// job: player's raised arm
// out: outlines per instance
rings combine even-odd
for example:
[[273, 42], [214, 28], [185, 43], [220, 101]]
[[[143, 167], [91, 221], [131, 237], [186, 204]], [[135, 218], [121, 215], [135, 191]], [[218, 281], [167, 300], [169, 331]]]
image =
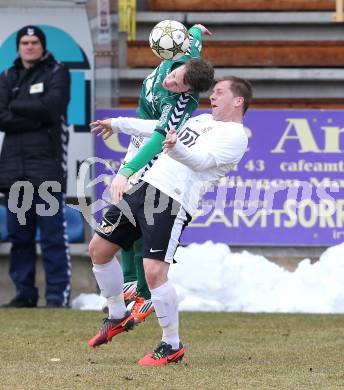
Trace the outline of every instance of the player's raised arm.
[[151, 136], [158, 122], [159, 121], [153, 120], [145, 120], [136, 118], [124, 117], [119, 117], [115, 118], [109, 118], [102, 120], [97, 120], [90, 123], [91, 132], [97, 134], [97, 136], [103, 136], [104, 140], [108, 139], [112, 134], [120, 132], [130, 135], [147, 137]]

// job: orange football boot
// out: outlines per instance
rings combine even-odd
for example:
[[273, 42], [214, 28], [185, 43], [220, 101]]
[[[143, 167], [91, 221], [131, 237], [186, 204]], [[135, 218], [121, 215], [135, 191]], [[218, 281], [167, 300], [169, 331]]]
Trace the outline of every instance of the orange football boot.
[[185, 351], [181, 342], [177, 350], [173, 350], [171, 345], [166, 343], [162, 341], [157, 348], [153, 352], [146, 355], [139, 360], [138, 364], [144, 366], [162, 366], [166, 365], [170, 363], [176, 363], [182, 360], [184, 356]]
[[113, 337], [118, 334], [133, 329], [135, 322], [134, 318], [132, 317], [131, 312], [127, 311], [124, 317], [120, 319], [113, 319], [105, 318], [103, 321], [103, 325], [100, 329], [98, 333], [91, 339], [90, 339], [88, 343], [90, 347], [96, 347], [107, 343], [112, 340]]
[[142, 297], [135, 297], [135, 302], [131, 310], [132, 316], [135, 320], [136, 325], [137, 324], [145, 320], [145, 318], [149, 316], [154, 310], [154, 307], [152, 302], [150, 299], [146, 300]]

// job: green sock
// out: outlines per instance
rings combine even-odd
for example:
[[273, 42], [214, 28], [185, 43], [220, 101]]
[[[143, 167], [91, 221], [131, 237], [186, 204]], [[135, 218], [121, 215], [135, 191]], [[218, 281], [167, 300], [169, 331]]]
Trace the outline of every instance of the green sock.
[[128, 251], [122, 250], [124, 249], [121, 250], [122, 260], [122, 267], [124, 278], [124, 283], [135, 281], [137, 280], [136, 272], [136, 268], [134, 252], [134, 246], [132, 246]]
[[142, 238], [141, 238], [136, 241], [135, 242], [133, 246], [135, 254], [135, 260], [137, 279], [138, 282], [137, 287], [137, 291], [138, 291], [140, 296], [141, 296], [145, 299], [149, 299], [151, 298], [151, 294], [149, 289], [145, 278], [145, 274], [143, 265], [142, 248], [142, 242], [143, 244]]

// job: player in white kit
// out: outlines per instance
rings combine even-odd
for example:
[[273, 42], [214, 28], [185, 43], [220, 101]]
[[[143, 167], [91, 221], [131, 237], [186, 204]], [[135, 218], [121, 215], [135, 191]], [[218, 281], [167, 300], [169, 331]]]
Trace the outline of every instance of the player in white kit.
[[[177, 295], [174, 288], [167, 278], [168, 270], [178, 246], [181, 233], [196, 212], [200, 199], [205, 192], [239, 162], [246, 150], [248, 141], [242, 122], [252, 97], [252, 88], [248, 81], [234, 77], [229, 77], [217, 82], [210, 97], [212, 113], [199, 115], [188, 120], [177, 134], [171, 129], [164, 142], [164, 151], [143, 177], [143, 181], [123, 194], [123, 199], [106, 213], [91, 241], [89, 248], [93, 264], [93, 270], [101, 292], [109, 301], [109, 315], [98, 333], [88, 342], [94, 347], [108, 342], [117, 334], [132, 328], [134, 323], [130, 313], [126, 311], [122, 292], [123, 277], [120, 265], [114, 256], [120, 248], [129, 248], [133, 241], [142, 236], [145, 274], [158, 320], [162, 330], [162, 340], [156, 349], [139, 360], [140, 365], [163, 365], [181, 360], [184, 355], [184, 348], [179, 338], [179, 325]], [[104, 123], [104, 128], [111, 124], [112, 131], [122, 131], [138, 135], [146, 135], [155, 128], [156, 121], [127, 118], [116, 118]]]

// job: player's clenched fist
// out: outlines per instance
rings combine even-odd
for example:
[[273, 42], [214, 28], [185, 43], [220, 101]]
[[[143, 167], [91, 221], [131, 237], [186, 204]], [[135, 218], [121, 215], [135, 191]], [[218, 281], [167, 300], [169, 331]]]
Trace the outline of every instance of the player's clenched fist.
[[171, 129], [167, 134], [165, 141], [163, 141], [163, 149], [165, 153], [169, 153], [167, 152], [174, 147], [177, 141], [177, 137], [176, 133], [174, 129]]
[[128, 184], [128, 178], [118, 173], [112, 182], [110, 190], [112, 198], [115, 204], [119, 202], [123, 197], [123, 193], [127, 190]]

